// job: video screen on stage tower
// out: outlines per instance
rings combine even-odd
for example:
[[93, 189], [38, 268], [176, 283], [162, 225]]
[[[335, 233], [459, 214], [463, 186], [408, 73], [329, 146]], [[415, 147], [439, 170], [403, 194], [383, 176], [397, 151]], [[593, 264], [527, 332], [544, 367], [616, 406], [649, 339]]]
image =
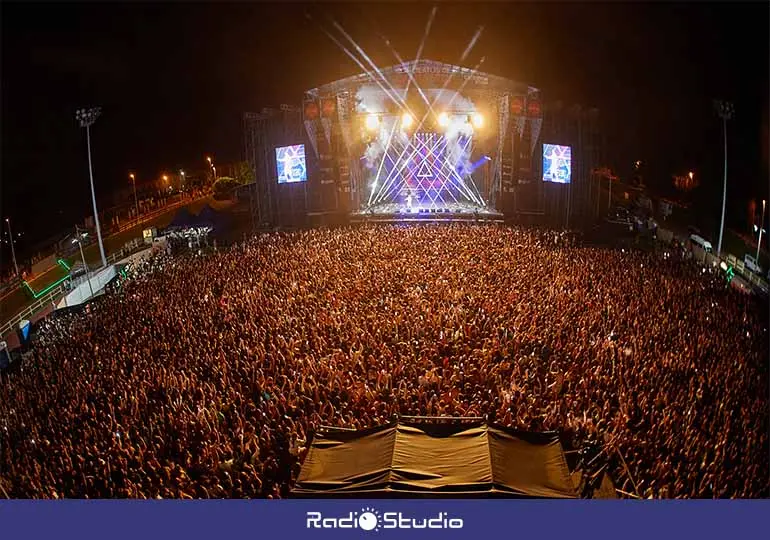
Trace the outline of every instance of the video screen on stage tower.
[[567, 184], [571, 183], [571, 147], [552, 144], [543, 144], [543, 182], [549, 182]]
[[303, 182], [307, 181], [307, 171], [304, 145], [300, 144], [283, 147], [278, 147], [275, 149], [276, 155], [276, 163], [278, 179], [278, 184]]

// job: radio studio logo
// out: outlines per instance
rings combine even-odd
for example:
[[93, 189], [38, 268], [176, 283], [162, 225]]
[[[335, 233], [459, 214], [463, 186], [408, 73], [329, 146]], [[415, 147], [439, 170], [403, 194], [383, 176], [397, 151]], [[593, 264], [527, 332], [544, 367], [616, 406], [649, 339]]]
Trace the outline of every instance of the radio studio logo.
[[407, 515], [401, 512], [387, 512], [381, 513], [374, 508], [364, 507], [360, 512], [354, 511], [342, 516], [330, 516], [324, 515], [320, 512], [306, 512], [306, 529], [358, 529], [377, 532], [382, 529], [462, 529], [464, 525], [463, 519], [449, 516], [448, 512], [439, 512], [433, 515], [417, 516]]

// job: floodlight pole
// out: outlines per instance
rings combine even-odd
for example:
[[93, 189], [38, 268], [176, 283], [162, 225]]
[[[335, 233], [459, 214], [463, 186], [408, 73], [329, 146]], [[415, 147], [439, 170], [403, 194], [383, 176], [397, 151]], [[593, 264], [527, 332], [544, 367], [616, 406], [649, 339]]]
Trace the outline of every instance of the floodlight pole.
[[13, 265], [14, 263], [15, 273], [17, 277], [19, 274], [16, 257], [15, 255], [14, 242], [9, 218], [5, 219], [8, 228], [10, 239], [10, 243], [12, 255]]
[[75, 227], [76, 233], [76, 240], [79, 246], [81, 257], [84, 267], [86, 271], [87, 279], [89, 285], [89, 289], [91, 294], [92, 299], [94, 295], [91, 282], [90, 274], [90, 270], [86, 262], [82, 246], [82, 240], [79, 232], [77, 224]]
[[757, 250], [755, 261], [759, 266], [759, 258], [761, 242], [763, 230], [766, 200], [762, 200], [762, 215], [759, 227], [759, 232]]
[[135, 219], [138, 224], [139, 218], [139, 210], [137, 193], [136, 186], [136, 179], [134, 173], [130, 174], [130, 179], [132, 180], [133, 188], [135, 199], [135, 206], [136, 214]]
[[722, 210], [721, 217], [719, 237], [717, 249], [717, 255], [721, 257], [721, 250], [723, 235], [725, 217], [726, 201], [727, 173], [727, 121], [732, 118], [734, 110], [733, 104], [729, 102], [719, 101], [715, 103], [719, 116], [723, 119], [724, 151], [724, 167], [723, 190]]
[[82, 109], [76, 112], [76, 118], [79, 120], [81, 127], [86, 127], [90, 184], [95, 224], [102, 265], [103, 267], [107, 267], [107, 262], [104, 249], [96, 202], [92, 166], [90, 138], [90, 127], [97, 119], [101, 112], [101, 108], [92, 108], [90, 109]]

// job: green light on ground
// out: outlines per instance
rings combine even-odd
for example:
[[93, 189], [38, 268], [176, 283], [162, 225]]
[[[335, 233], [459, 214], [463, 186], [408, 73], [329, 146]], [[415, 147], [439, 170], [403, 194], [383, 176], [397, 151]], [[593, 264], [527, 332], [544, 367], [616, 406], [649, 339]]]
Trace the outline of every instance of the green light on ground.
[[[32, 295], [34, 299], [37, 299], [70, 278], [71, 276], [67, 275], [53, 283], [42, 290], [36, 293], [31, 287], [27, 281], [23, 281], [23, 285], [27, 288]], [[64, 260], [58, 258], [57, 263], [69, 273], [70, 268]]]
[[67, 275], [53, 283], [39, 292], [35, 292], [25, 280], [23, 283], [27, 288], [33, 296], [34, 299], [37, 299], [45, 294], [54, 288], [70, 278], [71, 276]]

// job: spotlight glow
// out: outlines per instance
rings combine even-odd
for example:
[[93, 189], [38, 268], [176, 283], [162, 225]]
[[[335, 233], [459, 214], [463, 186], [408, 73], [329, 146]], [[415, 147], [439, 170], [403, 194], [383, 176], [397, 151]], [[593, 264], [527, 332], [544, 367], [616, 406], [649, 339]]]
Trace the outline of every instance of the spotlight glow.
[[376, 130], [379, 126], [379, 119], [377, 115], [371, 114], [369, 115], [368, 115], [365, 122], [366, 124], [366, 128], [371, 131], [372, 131]]
[[438, 119], [438, 125], [444, 128], [448, 127], [450, 123], [450, 119], [448, 114], [445, 112], [443, 112], [439, 114]]
[[402, 128], [407, 129], [412, 126], [414, 120], [410, 113], [406, 112], [402, 115], [401, 124]]
[[483, 127], [484, 122], [484, 118], [483, 117], [480, 113], [477, 112], [472, 115], [472, 123], [475, 128], [479, 128]]

